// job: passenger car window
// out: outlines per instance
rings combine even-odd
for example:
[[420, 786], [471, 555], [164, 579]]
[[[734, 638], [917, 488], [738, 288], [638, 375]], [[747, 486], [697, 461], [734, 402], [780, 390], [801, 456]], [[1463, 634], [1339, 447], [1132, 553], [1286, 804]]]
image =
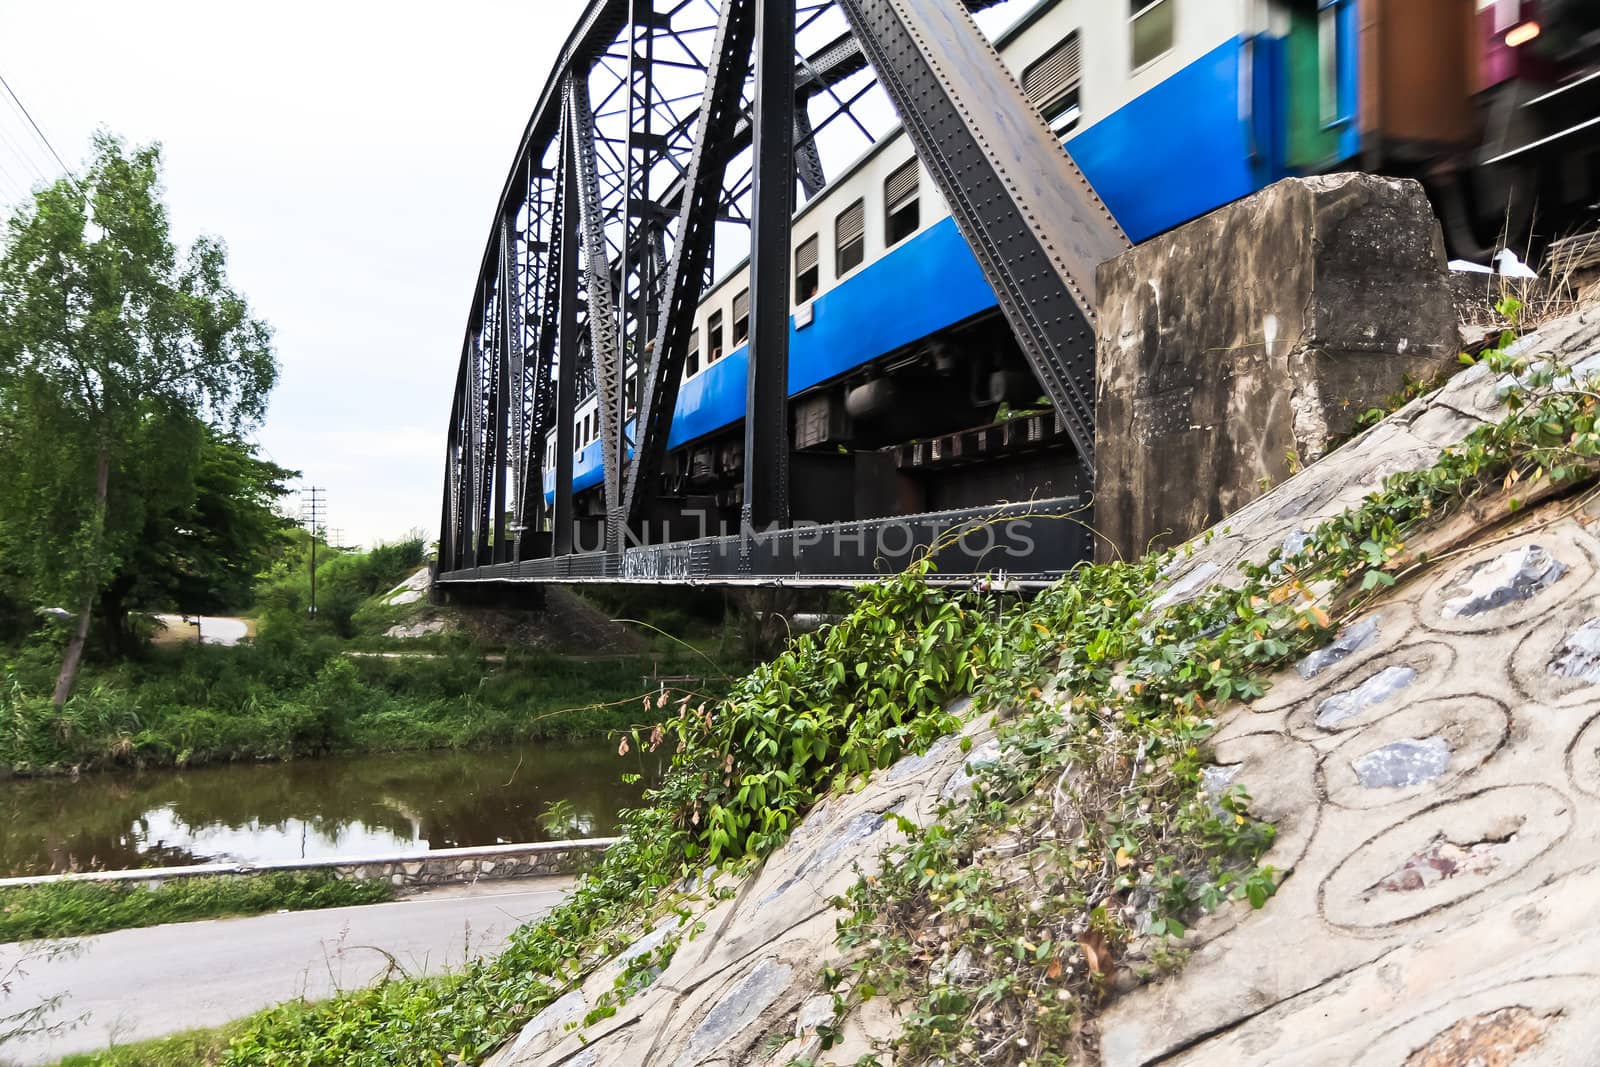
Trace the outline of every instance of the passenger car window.
[[818, 237], [815, 234], [800, 244], [795, 253], [795, 304], [802, 304], [814, 297], [819, 290]]
[[919, 224], [919, 189], [917, 160], [913, 159], [890, 175], [885, 184], [885, 246], [892, 246], [915, 232]]
[[1132, 69], [1137, 70], [1172, 50], [1175, 38], [1175, 0], [1131, 0]]
[[836, 248], [836, 277], [842, 277], [864, 261], [864, 201], [858, 200], [837, 217], [835, 226]]
[[749, 336], [749, 290], [745, 289], [734, 297], [732, 309], [733, 321], [733, 331], [732, 344], [736, 346], [745, 342]]
[[1058, 45], [1027, 68], [1021, 79], [1024, 90], [1060, 138], [1078, 126], [1082, 115], [1080, 95], [1081, 89], [1081, 44], [1079, 31], [1074, 31]]

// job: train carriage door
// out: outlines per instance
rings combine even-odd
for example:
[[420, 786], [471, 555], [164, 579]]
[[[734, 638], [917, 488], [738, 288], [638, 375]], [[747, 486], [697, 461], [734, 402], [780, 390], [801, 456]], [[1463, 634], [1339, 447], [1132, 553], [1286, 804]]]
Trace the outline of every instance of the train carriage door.
[[1358, 88], [1358, 32], [1356, 0], [1303, 0], [1288, 6], [1289, 30], [1287, 45], [1288, 118], [1287, 163], [1300, 173], [1323, 171], [1355, 156], [1360, 148], [1356, 109]]
[[1409, 163], [1440, 157], [1476, 141], [1478, 128], [1472, 95], [1476, 80], [1470, 39], [1476, 15], [1474, 0], [1359, 0], [1359, 126], [1364, 162], [1373, 167]]

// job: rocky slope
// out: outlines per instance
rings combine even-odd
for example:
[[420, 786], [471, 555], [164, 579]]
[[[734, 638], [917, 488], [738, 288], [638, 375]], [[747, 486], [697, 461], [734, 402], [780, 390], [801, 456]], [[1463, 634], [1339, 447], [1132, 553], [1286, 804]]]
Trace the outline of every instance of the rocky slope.
[[[1248, 787], [1252, 813], [1278, 827], [1267, 861], [1283, 875], [1276, 896], [1259, 911], [1228, 904], [1191, 929], [1180, 944], [1190, 957], [1174, 974], [1142, 985], [1124, 968], [1096, 1025], [1094, 1044], [1107, 1067], [1171, 1064], [1592, 1065], [1600, 1039], [1600, 925], [1592, 921], [1600, 877], [1600, 550], [1593, 528], [1600, 506], [1589, 494], [1569, 494], [1515, 513], [1489, 505], [1461, 513], [1434, 535], [1434, 564], [1345, 626], [1334, 642], [1276, 677], [1264, 698], [1219, 710], [1212, 777]], [[499, 1067], [854, 1063], [902, 1021], [880, 997], [837, 1019], [818, 973], [842, 962], [831, 899], [878, 865], [884, 847], [970, 791], [973, 770], [996, 757], [992, 716], [973, 708], [966, 733], [877, 774], [862, 790], [820, 804], [786, 845], [742, 881], [704, 886], [684, 915], [659, 921], [624, 954], [542, 1012], [493, 1062]], [[1236, 566], [1302, 540], [1318, 523], [1357, 503], [1393, 472], [1423, 468], [1478, 426], [1502, 418], [1507, 384], [1480, 365], [1253, 502], [1181, 556], [1164, 597], [1171, 603], [1236, 580]], [[1600, 372], [1600, 316], [1589, 311], [1553, 323], [1518, 345]], [[669, 964], [621, 1006], [607, 1003], [618, 976], [666, 942], [682, 939]], [[839, 1038], [824, 1052], [818, 1028]], [[983, 862], [1006, 864], [1000, 849]]]

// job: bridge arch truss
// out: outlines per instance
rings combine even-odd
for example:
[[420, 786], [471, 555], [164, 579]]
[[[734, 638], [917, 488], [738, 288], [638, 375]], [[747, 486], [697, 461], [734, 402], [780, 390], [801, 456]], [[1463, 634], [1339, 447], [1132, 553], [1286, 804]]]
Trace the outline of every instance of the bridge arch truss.
[[[871, 562], [805, 552], [788, 526], [786, 389], [790, 219], [797, 201], [818, 195], [834, 167], [904, 126], [994, 288], [1007, 321], [1092, 471], [1093, 275], [1095, 265], [1126, 246], [1125, 238], [973, 23], [972, 14], [1001, 0], [592, 0], [572, 31], [532, 112], [493, 212], [460, 351], [447, 434], [439, 548], [439, 577], [446, 582], [600, 579], [848, 582], [870, 574]], [[745, 528], [777, 532], [762, 542], [745, 537], [642, 548], [698, 302], [721, 268], [750, 254], [751, 352], [745, 436]], [[571, 486], [575, 408], [595, 395], [603, 460], [604, 542], [575, 545]], [[1082, 545], [1066, 545], [1039, 575], [1082, 555]], [[554, 476], [554, 500], [546, 501], [546, 471]]]

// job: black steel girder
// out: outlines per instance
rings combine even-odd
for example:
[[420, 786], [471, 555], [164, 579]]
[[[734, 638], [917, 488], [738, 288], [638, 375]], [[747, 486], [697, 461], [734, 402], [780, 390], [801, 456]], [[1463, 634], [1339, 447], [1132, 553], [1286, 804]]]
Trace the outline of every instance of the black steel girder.
[[728, 135], [739, 114], [739, 96], [748, 69], [754, 32], [754, 0], [729, 0], [722, 6], [698, 123], [700, 131], [685, 173], [685, 185], [691, 194], [682, 198], [677, 224], [677, 239], [665, 277], [659, 325], [645, 368], [640, 369], [640, 399], [634, 457], [625, 482], [623, 513], [630, 526], [642, 520], [650, 488], [659, 474], [687, 352], [687, 342], [712, 251], [712, 229], [722, 197], [723, 172], [729, 157]]
[[[502, 565], [573, 552], [574, 525], [604, 519], [605, 551], [619, 558], [628, 540], [679, 505], [655, 506], [694, 313], [724, 251], [718, 231], [729, 220], [754, 227], [751, 266], [751, 367], [746, 446], [746, 519], [783, 523], [787, 442], [786, 361], [790, 257], [787, 231], [796, 181], [809, 199], [826, 184], [826, 152], [842, 163], [839, 133], [873, 142], [887, 132], [882, 105], [858, 111], [872, 95], [886, 94], [998, 295], [1002, 309], [1088, 467], [1092, 471], [1093, 269], [1125, 246], [1120, 233], [968, 15], [1000, 0], [592, 0], [571, 36], [527, 126], [502, 194], [473, 295], [449, 424], [440, 542], [441, 571]], [[575, 407], [593, 392], [603, 459], [603, 504], [585, 496], [578, 516], [571, 489]], [[758, 39], [761, 92], [757, 91], [750, 57]], [[546, 473], [555, 474], [554, 505], [544, 502]], [[636, 403], [625, 386], [637, 374]], [[770, 33], [757, 34], [758, 10]]]
[[937, 181], [959, 229], [978, 258], [1016, 338], [1066, 425], [1090, 478], [1094, 469], [1095, 277], [1097, 265], [1131, 247], [1122, 230], [966, 11], [941, 0], [839, 0], [926, 167]]

